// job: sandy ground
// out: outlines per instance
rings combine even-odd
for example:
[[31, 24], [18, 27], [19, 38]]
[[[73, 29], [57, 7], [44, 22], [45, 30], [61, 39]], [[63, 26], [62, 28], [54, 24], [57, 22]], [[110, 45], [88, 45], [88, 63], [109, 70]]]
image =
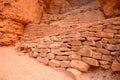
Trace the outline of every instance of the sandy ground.
[[15, 51], [13, 47], [4, 47], [0, 48], [0, 80], [75, 80], [73, 79], [67, 74], [63, 72], [57, 72], [59, 71], [54, 70], [51, 68], [43, 65], [30, 58], [29, 58], [26, 56], [18, 56]]

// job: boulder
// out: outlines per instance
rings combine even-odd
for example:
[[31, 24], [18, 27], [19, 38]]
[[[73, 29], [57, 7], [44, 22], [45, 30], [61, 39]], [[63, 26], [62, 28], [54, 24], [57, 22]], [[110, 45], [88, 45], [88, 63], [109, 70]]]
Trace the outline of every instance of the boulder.
[[71, 67], [78, 70], [82, 72], [88, 72], [88, 69], [91, 67], [89, 65], [82, 61], [76, 60], [72, 60], [70, 64]]
[[1, 5], [0, 10], [0, 18], [5, 18], [9, 19], [7, 18], [14, 20], [18, 22], [25, 23], [25, 24], [28, 23], [39, 23], [41, 18], [42, 14], [43, 11], [42, 6], [39, 5], [38, 0], [0, 0], [0, 7]]

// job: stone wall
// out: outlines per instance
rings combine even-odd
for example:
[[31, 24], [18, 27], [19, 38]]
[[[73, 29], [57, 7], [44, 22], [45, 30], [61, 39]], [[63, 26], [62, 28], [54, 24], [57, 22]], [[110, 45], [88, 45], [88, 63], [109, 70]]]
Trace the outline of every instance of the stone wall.
[[[93, 67], [107, 69], [111, 69], [114, 71], [120, 71], [120, 17], [112, 19], [111, 19], [100, 22], [98, 22], [86, 25], [87, 26], [78, 27], [71, 31], [69, 31], [59, 34], [48, 36], [41, 38], [36, 34], [37, 37], [31, 40], [30, 41], [29, 36], [25, 36], [21, 39], [20, 44], [17, 45], [17, 49], [22, 52], [20, 55], [24, 53], [34, 58], [39, 61], [39, 62], [52, 67], [58, 69], [66, 70], [73, 69], [83, 72], [88, 72], [89, 69]], [[23, 39], [26, 38], [28, 39]]]

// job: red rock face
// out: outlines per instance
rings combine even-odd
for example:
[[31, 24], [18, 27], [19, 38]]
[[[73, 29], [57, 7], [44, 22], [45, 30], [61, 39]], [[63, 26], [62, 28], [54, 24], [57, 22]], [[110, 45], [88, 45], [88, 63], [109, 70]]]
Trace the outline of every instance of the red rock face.
[[23, 32], [24, 28], [24, 24], [33, 23], [40, 23], [41, 16], [43, 11], [42, 12], [42, 7], [39, 5], [38, 0], [0, 0], [0, 45], [11, 45], [16, 43], [19, 39]]
[[120, 0], [99, 0], [99, 5], [101, 10], [102, 10], [106, 17], [113, 17], [120, 16]]
[[8, 18], [19, 22], [27, 24], [28, 23], [39, 23], [40, 22], [41, 14], [42, 10], [39, 4], [38, 5], [38, 0], [0, 0], [0, 18], [7, 18], [8, 20]]
[[94, 0], [42, 0], [44, 1], [39, 0], [40, 3], [43, 2], [46, 9], [46, 12], [49, 13], [64, 13], [69, 11], [75, 8], [77, 8], [84, 4], [89, 2]]

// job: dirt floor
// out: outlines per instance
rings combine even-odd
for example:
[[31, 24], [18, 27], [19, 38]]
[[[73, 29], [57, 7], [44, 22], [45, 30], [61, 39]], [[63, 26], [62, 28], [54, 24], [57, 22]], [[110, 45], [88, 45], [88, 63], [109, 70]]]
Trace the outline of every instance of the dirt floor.
[[75, 80], [69, 76], [71, 75], [66, 74], [62, 72], [55, 71], [55, 70], [49, 67], [43, 65], [30, 58], [29, 58], [26, 56], [18, 56], [16, 53], [16, 52], [13, 47], [1, 47], [0, 50], [0, 80]]

